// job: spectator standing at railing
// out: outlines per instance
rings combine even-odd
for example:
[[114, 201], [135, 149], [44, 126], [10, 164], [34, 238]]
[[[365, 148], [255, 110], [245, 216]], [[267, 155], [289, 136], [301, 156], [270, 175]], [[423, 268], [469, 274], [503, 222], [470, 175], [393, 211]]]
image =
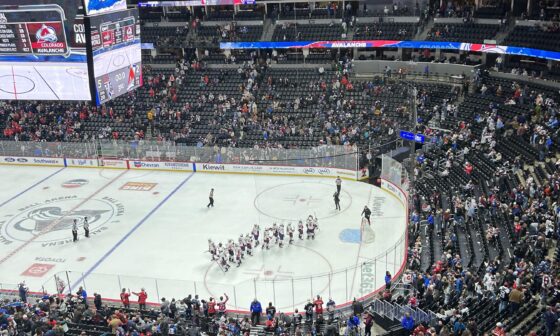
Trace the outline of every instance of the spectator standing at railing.
[[148, 295], [144, 289], [143, 287], [140, 292], [136, 293], [136, 292], [131, 293], [133, 294], [137, 296], [138, 296], [138, 301], [140, 311], [141, 310], [145, 310], [146, 308], [146, 303]]
[[94, 305], [97, 311], [102, 309], [102, 298], [100, 294], [98, 293], [94, 293]]
[[130, 298], [130, 293], [125, 291], [127, 290], [124, 288], [123, 288], [120, 295], [120, 298], [124, 308], [129, 309], [130, 307], [130, 301], [129, 296]]
[[313, 318], [313, 310], [314, 306], [310, 299], [304, 307], [306, 318], [306, 322], [311, 322]]
[[388, 271], [386, 271], [386, 274], [384, 279], [385, 283], [385, 288], [386, 290], [390, 290], [391, 286], [392, 277], [390, 272]]
[[252, 325], [255, 326], [259, 324], [260, 322], [260, 316], [262, 312], [262, 307], [260, 302], [255, 298], [251, 304], [250, 308]]
[[320, 295], [317, 295], [316, 299], [313, 303], [315, 307], [315, 312], [316, 316], [322, 315], [323, 313], [323, 305], [324, 303]]
[[266, 309], [266, 314], [268, 318], [274, 318], [276, 313], [276, 309], [275, 306], [273, 306], [272, 302], [269, 302], [269, 304], [267, 308]]
[[355, 297], [352, 304], [352, 308], [354, 315], [361, 315], [364, 311], [364, 309], [362, 303], [356, 300], [356, 298]]
[[23, 282], [19, 284], [18, 291], [20, 299], [22, 302], [27, 303], [27, 295], [29, 290], [28, 289], [24, 282]]
[[[217, 308], [218, 316], [220, 317], [226, 314], [226, 304], [230, 298], [224, 293], [224, 297], [222, 297], [221, 295], [220, 300], [217, 304]], [[225, 296], [225, 301], [224, 299]]]

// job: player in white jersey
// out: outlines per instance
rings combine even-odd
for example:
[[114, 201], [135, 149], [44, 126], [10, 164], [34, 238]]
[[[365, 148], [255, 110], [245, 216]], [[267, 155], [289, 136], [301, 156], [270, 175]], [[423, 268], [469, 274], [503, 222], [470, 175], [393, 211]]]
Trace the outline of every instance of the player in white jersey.
[[283, 247], [284, 242], [285, 230], [284, 225], [282, 224], [280, 224], [278, 228], [278, 236], [279, 246], [282, 247]]
[[300, 240], [303, 240], [304, 230], [304, 226], [302, 221], [300, 220], [298, 223], [298, 236]]
[[240, 245], [236, 244], [234, 244], [235, 254], [235, 259], [237, 263], [237, 267], [240, 267], [242, 261], [243, 255], [243, 253]]
[[246, 234], [245, 239], [245, 245], [247, 252], [248, 255], [252, 256], [253, 241], [251, 235], [252, 234]]
[[289, 222], [286, 229], [287, 234], [289, 238], [289, 244], [293, 244], [294, 238], [293, 240], [294, 234], [294, 228], [292, 226], [291, 222]]
[[242, 252], [241, 257], [244, 258], [245, 250], [245, 240], [243, 236], [243, 234], [242, 233], [238, 239], [238, 244]]
[[227, 246], [227, 250], [229, 255], [229, 261], [232, 262], [234, 261], [234, 245], [233, 240], [230, 239], [228, 242]]
[[209, 243], [208, 250], [211, 254], [212, 260], [213, 261], [217, 259], [216, 252], [217, 254], [217, 249], [215, 243], [210, 239], [208, 239], [208, 245]]
[[259, 245], [259, 240], [260, 228], [258, 224], [254, 224], [254, 226], [252, 230], [253, 239], [255, 240], [255, 247]]
[[314, 239], [315, 237], [315, 225], [313, 217], [310, 215], [307, 220], [306, 226], [307, 228], [307, 239]]
[[278, 244], [279, 241], [278, 236], [278, 227], [276, 223], [273, 223], [273, 225], [271, 229], [272, 235], [274, 238], [274, 243], [277, 244]]
[[219, 256], [219, 262], [220, 266], [224, 272], [227, 272], [230, 266], [228, 263], [226, 251], [224, 250], [223, 249], [221, 253]]
[[262, 249], [269, 249], [270, 238], [269, 233], [270, 228], [266, 228], [263, 232], [263, 242]]

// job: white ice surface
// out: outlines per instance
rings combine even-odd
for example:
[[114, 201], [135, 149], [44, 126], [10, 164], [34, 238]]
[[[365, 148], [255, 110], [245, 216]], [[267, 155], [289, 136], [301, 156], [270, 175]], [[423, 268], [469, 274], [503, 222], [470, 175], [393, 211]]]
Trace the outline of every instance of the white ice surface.
[[[335, 190], [334, 180], [323, 178], [285, 177], [99, 169], [66, 168], [18, 196], [22, 192], [61, 168], [2, 167], [0, 171], [0, 182], [6, 191], [0, 194], [0, 256], [0, 283], [6, 286], [25, 280], [33, 291], [43, 287], [50, 292], [55, 292], [54, 277], [55, 273], [74, 289], [83, 284], [90, 295], [97, 291], [107, 298], [117, 298], [121, 287], [136, 291], [145, 286], [151, 302], [156, 302], [162, 297], [182, 298], [189, 294], [198, 293], [201, 297], [218, 296], [227, 293], [230, 297], [229, 307], [246, 310], [251, 300], [256, 296], [263, 302], [273, 301], [279, 309], [286, 311], [299, 307], [310, 297], [319, 294], [326, 298], [331, 297], [339, 304], [364, 295], [383, 285], [383, 278], [387, 269], [394, 273], [400, 268], [405, 252], [404, 242], [397, 252], [389, 251], [405, 233], [405, 209], [397, 199], [384, 191], [361, 182], [344, 181], [341, 196], [342, 212], [335, 211], [332, 195]], [[273, 247], [269, 250], [254, 249], [254, 257], [247, 257], [240, 268], [233, 267], [224, 274], [206, 252], [208, 237], [217, 242], [235, 239], [251, 230], [254, 223], [259, 223], [261, 228], [272, 225], [273, 221], [293, 224], [310, 214], [318, 215], [320, 228], [314, 240], [296, 241], [295, 246]], [[362, 206], [375, 204], [382, 213], [373, 213], [372, 224], [375, 236], [374, 243], [362, 244], [341, 239], [342, 230], [360, 231]], [[80, 227], [80, 241], [71, 243], [70, 219], [86, 215], [96, 219], [89, 225], [93, 236], [86, 240]], [[54, 265], [47, 273], [39, 277], [23, 276], [23, 272], [34, 263]], [[127, 191], [119, 189], [127, 182], [157, 183], [150, 191]], [[75, 188], [63, 188], [62, 183], [73, 179], [86, 179], [89, 183]], [[215, 208], [206, 208], [210, 188], [215, 188]], [[377, 262], [362, 266], [376, 257]]]

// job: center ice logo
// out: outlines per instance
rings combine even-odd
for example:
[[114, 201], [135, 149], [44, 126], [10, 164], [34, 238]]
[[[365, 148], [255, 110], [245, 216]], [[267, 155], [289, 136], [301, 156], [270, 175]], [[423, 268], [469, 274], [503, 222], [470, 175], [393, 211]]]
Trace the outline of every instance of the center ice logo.
[[8, 245], [15, 241], [24, 242], [34, 239], [35, 242], [43, 243], [43, 246], [62, 245], [72, 241], [71, 230], [74, 219], [78, 222], [79, 233], [83, 235], [83, 220], [86, 216], [90, 225], [90, 233], [94, 235], [109, 229], [111, 223], [119, 222], [117, 217], [124, 214], [124, 206], [116, 200], [109, 197], [87, 200], [73, 196], [66, 196], [39, 202], [17, 209], [19, 213], [8, 215], [6, 220], [0, 221], [0, 243]]
[[38, 235], [47, 231], [69, 230], [72, 226], [74, 219], [75, 219], [80, 223], [84, 217], [88, 217], [88, 222], [93, 225], [100, 220], [103, 214], [109, 212], [109, 210], [100, 210], [88, 209], [72, 211], [73, 210], [65, 211], [61, 206], [45, 206], [26, 213], [23, 218], [14, 223], [14, 228], [19, 231], [31, 233], [33, 235]]
[[44, 24], [43, 24], [39, 30], [35, 33], [35, 36], [38, 42], [44, 42], [53, 43], [58, 41], [57, 35], [55, 29], [51, 27]]

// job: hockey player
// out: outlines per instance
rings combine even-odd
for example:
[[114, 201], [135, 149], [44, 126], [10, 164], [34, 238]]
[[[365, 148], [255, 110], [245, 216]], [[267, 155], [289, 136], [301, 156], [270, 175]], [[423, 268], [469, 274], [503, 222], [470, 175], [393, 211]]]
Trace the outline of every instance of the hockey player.
[[307, 235], [307, 239], [311, 239], [310, 238], [314, 240], [315, 236], [315, 226], [314, 221], [312, 216], [310, 215], [307, 220], [306, 227], [307, 225], [307, 232], [306, 230]]
[[268, 228], [263, 231], [263, 242], [262, 249], [265, 249], [265, 247], [268, 251], [269, 247], [270, 240], [269, 231], [270, 229]]
[[229, 239], [231, 240], [228, 241], [227, 248], [229, 255], [229, 261], [232, 262], [234, 261], [234, 257], [235, 253], [233, 240]]
[[237, 267], [240, 267], [242, 261], [243, 255], [242, 250], [240, 245], [234, 244], [235, 254], [235, 258], [237, 265]]
[[300, 240], [303, 240], [304, 230], [304, 226], [302, 221], [300, 220], [298, 223], [298, 236]]
[[341, 209], [340, 204], [340, 200], [339, 193], [337, 192], [335, 192], [333, 196], [335, 204], [335, 210], [336, 210], [340, 211]]
[[78, 232], [77, 223], [77, 219], [74, 219], [73, 222], [72, 228], [73, 242], [79, 241], [78, 240]]
[[279, 243], [279, 236], [278, 227], [276, 223], [273, 223], [272, 229], [272, 234], [274, 238], [274, 243], [277, 244]]
[[250, 256], [252, 256], [252, 252], [253, 244], [252, 238], [250, 234], [246, 234], [245, 239], [245, 245], [247, 250], [247, 254]]
[[241, 250], [241, 258], [244, 258], [245, 250], [245, 240], [243, 234], [241, 234], [238, 240], [238, 243]]
[[287, 234], [289, 238], [289, 244], [293, 244], [294, 240], [294, 228], [292, 226], [291, 222], [289, 222], [286, 229]]
[[210, 253], [213, 261], [217, 259], [217, 249], [215, 243], [210, 239], [208, 239], [208, 245], [209, 243], [208, 250]]
[[366, 206], [368, 205], [365, 205], [363, 210], [361, 214], [367, 219], [369, 225], [371, 225], [370, 220], [371, 210]]
[[88, 238], [90, 237], [89, 234], [90, 233], [89, 226], [88, 218], [86, 217], [84, 217], [83, 230], [84, 228], [85, 237]]
[[227, 256], [225, 250], [223, 250], [219, 257], [219, 263], [221, 267], [224, 272], [227, 272], [230, 266], [229, 265], [227, 260]]
[[285, 225], [281, 224], [280, 225], [278, 228], [278, 235], [277, 240], [278, 238], [279, 245], [282, 249], [283, 245], [283, 244], [285, 232], [284, 226]]
[[254, 224], [254, 226], [252, 230], [253, 239], [255, 240], [255, 247], [259, 245], [259, 240], [260, 228], [258, 224]]

